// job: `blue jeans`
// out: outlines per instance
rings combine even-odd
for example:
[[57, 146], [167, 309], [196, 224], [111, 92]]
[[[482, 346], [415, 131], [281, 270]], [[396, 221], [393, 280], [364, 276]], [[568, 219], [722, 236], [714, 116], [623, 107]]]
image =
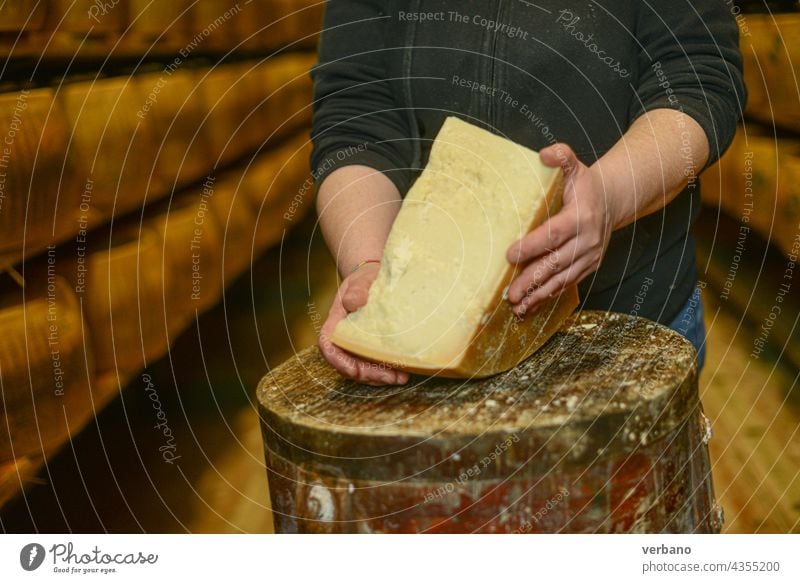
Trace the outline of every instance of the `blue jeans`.
[[668, 326], [670, 328], [687, 338], [695, 348], [697, 353], [697, 362], [698, 374], [702, 369], [705, 359], [705, 343], [706, 339], [701, 292], [703, 285], [699, 285], [694, 288], [693, 292], [680, 312]]

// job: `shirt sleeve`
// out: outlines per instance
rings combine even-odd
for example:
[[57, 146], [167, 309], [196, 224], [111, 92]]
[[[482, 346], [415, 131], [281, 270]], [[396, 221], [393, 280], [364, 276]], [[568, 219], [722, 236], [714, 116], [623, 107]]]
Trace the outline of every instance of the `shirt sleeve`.
[[631, 122], [646, 112], [660, 108], [676, 109], [692, 117], [704, 130], [708, 139], [710, 151], [708, 165], [714, 164], [730, 145], [747, 98], [742, 72], [742, 58], [739, 48], [739, 29], [728, 3], [717, 0], [648, 0], [639, 5], [636, 36], [641, 46], [638, 62], [639, 80], [630, 116]]
[[324, 23], [319, 46], [319, 61], [310, 73], [314, 82], [314, 109], [311, 134], [313, 143], [311, 163], [314, 178], [318, 187], [333, 170], [344, 166], [357, 164], [371, 167], [385, 174], [403, 195], [408, 190], [413, 172], [410, 167], [413, 154], [407, 112], [398, 107], [387, 74], [386, 62], [392, 50], [385, 46], [386, 31], [390, 24], [388, 15], [384, 14], [379, 0], [331, 0], [326, 3]]

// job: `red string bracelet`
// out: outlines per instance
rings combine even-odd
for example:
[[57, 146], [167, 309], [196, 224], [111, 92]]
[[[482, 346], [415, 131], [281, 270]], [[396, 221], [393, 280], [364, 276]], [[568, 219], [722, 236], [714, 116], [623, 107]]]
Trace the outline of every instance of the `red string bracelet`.
[[380, 263], [380, 260], [370, 259], [359, 262], [351, 271], [350, 274], [354, 273], [359, 269], [366, 264], [371, 263]]

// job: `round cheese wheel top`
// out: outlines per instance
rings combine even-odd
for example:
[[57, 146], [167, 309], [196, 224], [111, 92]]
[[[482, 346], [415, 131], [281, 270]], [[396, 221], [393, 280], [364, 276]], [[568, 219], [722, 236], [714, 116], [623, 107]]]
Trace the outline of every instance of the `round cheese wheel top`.
[[506, 476], [511, 472], [539, 472], [559, 464], [588, 463], [610, 449], [622, 454], [661, 439], [685, 422], [698, 405], [694, 348], [684, 337], [657, 323], [625, 314], [587, 311], [575, 313], [539, 351], [510, 371], [490, 378], [472, 380], [414, 376], [407, 385], [375, 388], [344, 379], [324, 361], [316, 347], [304, 350], [263, 377], [257, 392], [266, 448], [296, 464], [314, 464], [318, 471], [376, 480], [400, 479], [413, 474], [424, 479], [441, 479], [457, 475], [460, 467], [492, 457], [482, 476]]

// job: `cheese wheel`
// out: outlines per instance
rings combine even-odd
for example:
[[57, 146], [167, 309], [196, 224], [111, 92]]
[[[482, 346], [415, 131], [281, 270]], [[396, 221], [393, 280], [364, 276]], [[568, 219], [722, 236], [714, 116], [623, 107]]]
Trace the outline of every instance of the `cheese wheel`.
[[162, 356], [167, 350], [162, 293], [164, 288], [164, 275], [161, 263], [161, 242], [154, 231], [146, 226], [133, 225], [129, 226], [115, 226], [111, 239], [87, 255], [84, 285], [79, 290], [84, 298], [84, 311], [92, 338], [98, 372], [112, 371], [127, 374], [138, 371], [144, 364]]
[[[127, 18], [126, 3], [91, 0], [48, 0], [47, 27], [60, 32], [66, 32], [84, 34], [93, 34], [111, 32], [121, 32], [127, 24]], [[75, 42], [76, 50], [80, 42]]]
[[256, 218], [256, 227], [254, 237], [254, 248], [258, 251], [265, 249], [280, 241], [282, 236], [296, 223], [304, 217], [314, 200], [315, 186], [310, 174], [309, 161], [311, 142], [306, 131], [294, 136], [278, 147], [260, 156], [252, 166], [248, 168], [243, 179], [243, 188], [252, 201]]
[[[143, 107], [140, 111], [142, 118], [149, 118], [153, 127], [153, 149], [157, 152], [156, 173], [159, 178], [157, 184], [163, 184], [167, 192], [202, 179], [211, 171], [214, 161], [208, 157], [209, 142], [208, 127], [204, 122], [207, 111], [205, 101], [197, 86], [198, 76], [196, 72], [179, 70], [145, 74], [135, 78]], [[152, 192], [147, 200], [155, 198]]]
[[746, 131], [740, 127], [729, 149], [717, 164], [704, 173], [701, 178], [703, 201], [710, 205], [719, 207], [732, 217], [758, 232], [762, 237], [773, 242], [787, 254], [793, 254], [797, 248], [796, 239], [800, 222], [800, 141], [788, 138], [778, 138], [750, 123]]
[[6, 0], [0, 4], [0, 32], [10, 31], [15, 32], [25, 30], [29, 31], [39, 29], [42, 25], [44, 21], [45, 11], [43, 2], [35, 0]]
[[241, 40], [243, 23], [242, 4], [239, 0], [204, 0], [199, 2], [193, 2], [192, 9], [192, 25], [191, 40], [195, 40], [195, 45], [191, 45], [197, 52], [224, 51], [233, 49]]
[[89, 379], [94, 370], [91, 351], [85, 350], [90, 344], [77, 299], [70, 285], [60, 276], [49, 274], [47, 278], [27, 277], [25, 289], [5, 287], [0, 294], [0, 328], [4, 332], [0, 341], [0, 375], [3, 397], [0, 401], [0, 417], [4, 421], [0, 436], [0, 463], [29, 455], [42, 456], [60, 445], [84, 425], [93, 413]]
[[61, 240], [76, 228], [76, 219], [81, 201], [77, 172], [68, 151], [69, 128], [62, 107], [55, 102], [51, 89], [40, 89], [0, 95], [0, 135], [5, 151], [0, 152], [0, 257], [10, 263], [43, 250], [47, 245]]
[[199, 87], [204, 99], [208, 115], [207, 122], [213, 164], [227, 164], [261, 147], [267, 142], [289, 134], [298, 128], [309, 124], [311, 117], [312, 84], [308, 73], [315, 59], [313, 54], [292, 54], [268, 59], [262, 62], [252, 61], [220, 66], [200, 74]]
[[139, 115], [147, 105], [134, 78], [116, 77], [66, 85], [60, 93], [73, 131], [72, 146], [74, 153], [83, 161], [87, 174], [83, 179], [94, 184], [91, 206], [100, 210], [107, 217], [116, 216], [142, 206], [148, 196], [148, 202], [163, 195], [165, 189], [154, 169], [158, 150], [154, 147], [153, 116]]
[[240, 64], [222, 65], [201, 73], [198, 88], [204, 100], [207, 113], [206, 123], [210, 145], [210, 161], [214, 166], [230, 163], [245, 154], [253, 144], [251, 129], [245, 122], [254, 105], [253, 96], [249, 94], [252, 88], [250, 80], [245, 80], [253, 64], [238, 63]]
[[238, 37], [232, 44], [238, 48], [250, 51], [256, 51], [269, 47], [267, 41], [271, 36], [271, 30], [269, 26], [273, 19], [273, 8], [274, 0], [259, 0], [247, 3], [239, 3], [240, 10], [236, 16], [236, 26]]
[[141, 53], [152, 53], [171, 49], [178, 51], [188, 45], [190, 36], [192, 11], [188, 0], [171, 0], [167, 2], [153, 2], [149, 0], [128, 0], [129, 23], [123, 41], [127, 49]]
[[283, 143], [280, 147], [265, 151], [243, 170], [235, 170], [224, 175], [215, 186], [213, 196], [210, 201], [216, 223], [219, 225], [222, 250], [224, 284], [228, 285], [232, 280], [249, 268], [252, 262], [263, 250], [280, 241], [283, 234], [305, 215], [313, 200], [313, 182], [310, 178], [308, 162], [311, 146], [308, 135], [304, 132]]
[[244, 189], [240, 188], [242, 175], [238, 171], [220, 179], [216, 187], [214, 195], [211, 199], [211, 205], [214, 219], [218, 226], [221, 249], [221, 254], [223, 281], [223, 287], [227, 286], [238, 276], [250, 267], [253, 256], [254, 241], [257, 210], [252, 203]]
[[319, 2], [315, 0], [272, 0], [270, 4], [274, 23], [268, 30], [266, 41], [269, 48], [276, 48], [284, 46], [290, 46], [294, 49], [301, 47], [312, 47], [316, 46], [323, 22], [324, 2]]
[[360, 356], [411, 371], [457, 377], [486, 377], [513, 367], [540, 347], [556, 330], [577, 305], [577, 291], [575, 287], [543, 304], [535, 314], [518, 322], [503, 294], [516, 272], [505, 258], [508, 247], [560, 209], [564, 178], [560, 170], [544, 166], [535, 152], [451, 116], [445, 123], [434, 142], [427, 167], [406, 196], [389, 236], [378, 276], [370, 290], [367, 304], [338, 323], [331, 340], [338, 346]]
[[221, 296], [222, 281], [221, 264], [221, 228], [215, 219], [211, 201], [216, 194], [216, 181], [208, 179], [205, 184], [185, 192], [171, 201], [152, 210], [152, 214], [146, 220], [158, 234], [160, 250], [163, 254], [158, 263], [164, 271], [162, 293], [170, 344], [177, 336], [195, 316], [196, 312], [201, 312], [213, 306]]
[[0, 508], [15, 497], [21, 490], [34, 481], [36, 475], [44, 462], [44, 459], [40, 457], [21, 457], [14, 461], [0, 464]]
[[265, 130], [265, 137], [277, 137], [291, 134], [298, 128], [307, 126], [311, 122], [313, 85], [309, 72], [317, 58], [315, 53], [296, 53], [270, 59], [259, 66], [257, 70], [258, 81], [264, 88], [263, 101], [257, 113], [260, 122]]
[[749, 94], [746, 110], [747, 115], [765, 122], [794, 130], [800, 130], [800, 92], [796, 81], [800, 76], [800, 15], [795, 13], [785, 14], [752, 14], [740, 21], [740, 44], [744, 62], [744, 75]]

